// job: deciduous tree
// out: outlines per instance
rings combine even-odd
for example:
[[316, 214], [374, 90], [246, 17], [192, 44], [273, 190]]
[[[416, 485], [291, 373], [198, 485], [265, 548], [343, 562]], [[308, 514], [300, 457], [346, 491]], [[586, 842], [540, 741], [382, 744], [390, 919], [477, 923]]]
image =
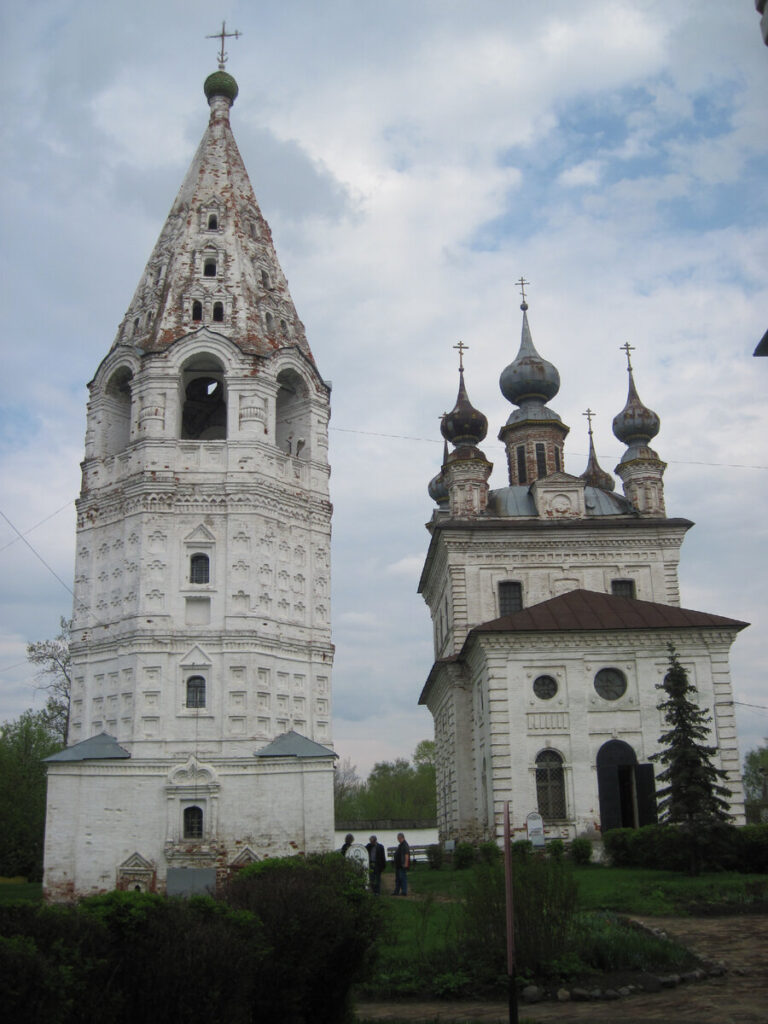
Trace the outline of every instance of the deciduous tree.
[[61, 749], [63, 745], [58, 735], [52, 730], [46, 712], [27, 710], [17, 720], [0, 725], [0, 858], [0, 874], [7, 876], [23, 876], [35, 881], [42, 877], [43, 846], [46, 794], [46, 771], [42, 759]]
[[71, 621], [61, 617], [59, 634], [51, 639], [27, 644], [27, 659], [39, 668], [36, 674], [38, 688], [48, 692], [45, 710], [50, 726], [60, 737], [63, 745], [67, 744], [70, 714], [71, 694], [70, 655], [69, 646], [71, 631]]
[[764, 746], [756, 748], [748, 752], [744, 760], [743, 777], [746, 799], [751, 802], [757, 802], [765, 799], [768, 792], [768, 738], [766, 738]]

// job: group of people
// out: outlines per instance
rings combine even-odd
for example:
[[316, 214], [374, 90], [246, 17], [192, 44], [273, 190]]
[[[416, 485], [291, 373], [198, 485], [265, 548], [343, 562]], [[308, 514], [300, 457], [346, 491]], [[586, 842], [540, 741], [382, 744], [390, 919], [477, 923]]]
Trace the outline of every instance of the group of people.
[[[378, 840], [376, 835], [371, 835], [368, 842], [365, 846], [368, 856], [369, 881], [371, 890], [374, 894], [379, 895], [381, 891], [381, 876], [386, 867], [386, 852], [384, 847]], [[410, 848], [402, 832], [397, 835], [398, 843], [394, 853], [393, 860], [395, 871], [395, 886], [392, 894], [406, 896], [408, 888], [408, 878], [407, 873], [410, 867]], [[346, 856], [354, 841], [353, 834], [347, 834], [345, 841], [341, 848], [341, 855]]]

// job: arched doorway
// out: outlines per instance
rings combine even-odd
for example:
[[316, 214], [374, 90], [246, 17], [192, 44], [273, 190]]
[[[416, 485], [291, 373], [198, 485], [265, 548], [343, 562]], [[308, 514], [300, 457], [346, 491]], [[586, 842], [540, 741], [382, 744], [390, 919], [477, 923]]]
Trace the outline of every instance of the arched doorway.
[[601, 826], [602, 832], [621, 827], [639, 827], [656, 822], [657, 818], [653, 767], [650, 763], [638, 764], [635, 752], [629, 744], [620, 740], [611, 740], [602, 745], [597, 755], [597, 773]]

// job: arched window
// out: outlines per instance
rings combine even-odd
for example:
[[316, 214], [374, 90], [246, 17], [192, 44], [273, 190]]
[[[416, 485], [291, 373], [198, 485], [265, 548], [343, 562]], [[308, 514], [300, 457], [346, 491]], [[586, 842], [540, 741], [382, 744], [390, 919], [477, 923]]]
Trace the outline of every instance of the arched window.
[[197, 806], [185, 807], [183, 814], [183, 830], [185, 839], [195, 839], [202, 838], [203, 834], [203, 810]]
[[217, 269], [216, 258], [210, 256], [205, 258], [204, 263], [204, 277], [216, 277]]
[[266, 326], [267, 331], [271, 331], [273, 326], [273, 318], [271, 313], [267, 311], [265, 314], [265, 318]]
[[202, 320], [202, 303], [198, 300], [194, 300], [192, 306], [192, 317], [193, 321], [198, 322]]
[[261, 271], [261, 281], [263, 286], [268, 288], [270, 285], [269, 275], [263, 268]]
[[186, 708], [205, 708], [206, 704], [206, 686], [205, 679], [201, 676], [192, 676], [187, 680], [186, 687]]
[[210, 569], [209, 558], [206, 554], [196, 553], [191, 556], [190, 563], [190, 583], [199, 584], [207, 584], [210, 580]]
[[223, 302], [219, 301], [215, 301], [213, 305], [213, 322], [223, 322], [224, 318], [224, 307]]
[[554, 750], [543, 750], [536, 756], [536, 786], [538, 810], [544, 820], [560, 820], [566, 818], [565, 781], [562, 757]]
[[216, 213], [210, 213], [208, 219], [208, 230], [218, 230], [218, 218]]

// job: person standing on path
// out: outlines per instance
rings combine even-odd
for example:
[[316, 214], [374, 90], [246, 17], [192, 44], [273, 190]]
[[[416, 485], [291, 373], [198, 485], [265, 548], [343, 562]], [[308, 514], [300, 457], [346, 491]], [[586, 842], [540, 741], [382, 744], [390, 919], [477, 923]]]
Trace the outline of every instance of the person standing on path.
[[379, 843], [375, 835], [371, 835], [365, 849], [368, 851], [369, 867], [369, 877], [371, 890], [375, 895], [380, 895], [381, 875], [386, 866], [386, 854], [383, 845]]
[[394, 858], [395, 876], [395, 886], [393, 895], [400, 895], [407, 896], [408, 882], [407, 875], [410, 865], [410, 848], [406, 841], [403, 833], [398, 833], [397, 837], [398, 841], [398, 845], [395, 850]]

